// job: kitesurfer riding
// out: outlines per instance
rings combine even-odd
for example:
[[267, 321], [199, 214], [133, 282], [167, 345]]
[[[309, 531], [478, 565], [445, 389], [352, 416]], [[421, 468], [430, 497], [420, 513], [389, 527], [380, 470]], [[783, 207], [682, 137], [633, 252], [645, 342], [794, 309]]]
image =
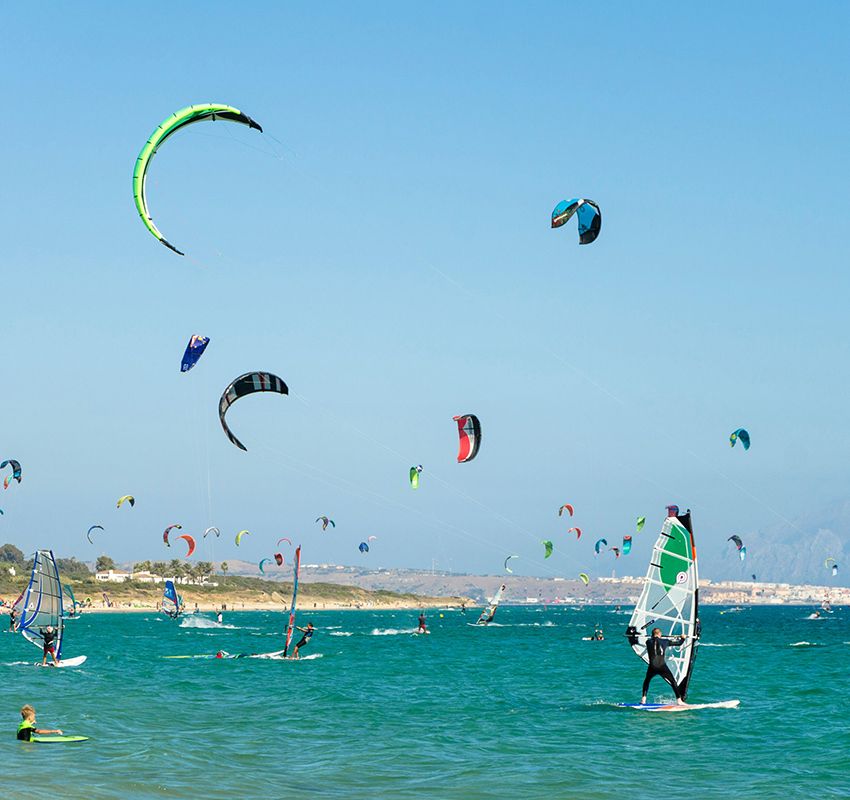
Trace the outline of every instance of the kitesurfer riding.
[[299, 650], [309, 642], [314, 632], [314, 627], [312, 622], [308, 622], [307, 627], [303, 628], [296, 626], [296, 629], [304, 634], [294, 647], [292, 658], [299, 659]]
[[418, 621], [418, 628], [417, 633], [428, 633], [424, 611], [422, 611], [419, 616]]
[[664, 652], [668, 646], [679, 647], [685, 643], [685, 637], [667, 639], [662, 637], [662, 631], [658, 628], [654, 628], [646, 644], [648, 660], [648, 666], [642, 689], [641, 705], [646, 704], [646, 696], [651, 679], [658, 674], [674, 689], [677, 705], [684, 705], [684, 700], [680, 689], [673, 674], [665, 661]]
[[54, 665], [58, 665], [58, 662], [55, 650], [55, 646], [56, 632], [52, 625], [48, 625], [45, 629], [38, 629], [43, 641], [43, 659], [42, 666], [46, 666], [48, 654], [52, 657]]

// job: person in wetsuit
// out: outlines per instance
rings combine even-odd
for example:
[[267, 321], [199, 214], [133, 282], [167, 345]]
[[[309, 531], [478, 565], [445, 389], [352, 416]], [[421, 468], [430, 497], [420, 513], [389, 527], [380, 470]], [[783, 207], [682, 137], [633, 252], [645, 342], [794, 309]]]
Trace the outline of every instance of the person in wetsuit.
[[314, 632], [314, 627], [312, 622], [308, 622], [307, 627], [303, 628], [296, 626], [297, 630], [301, 631], [303, 634], [302, 638], [298, 641], [294, 647], [292, 658], [299, 659], [299, 650], [309, 642]]
[[21, 741], [30, 741], [33, 734], [57, 734], [62, 735], [63, 731], [59, 729], [40, 729], [36, 727], [36, 713], [34, 708], [30, 705], [24, 705], [21, 709], [22, 722], [19, 725], [17, 732], [17, 739]]
[[49, 624], [45, 629], [39, 629], [39, 633], [43, 640], [43, 659], [42, 666], [46, 666], [48, 654], [52, 656], [54, 666], [58, 664], [55, 648], [56, 630]]
[[15, 610], [12, 606], [9, 611], [10, 621], [9, 631], [15, 633], [17, 620]]
[[685, 643], [685, 637], [680, 637], [673, 639], [662, 638], [660, 628], [653, 628], [651, 638], [647, 642], [648, 666], [642, 689], [641, 704], [646, 704], [646, 696], [651, 679], [658, 674], [673, 688], [676, 698], [676, 703], [680, 705], [684, 704], [682, 693], [673, 674], [665, 661], [664, 653], [668, 646], [678, 647]]

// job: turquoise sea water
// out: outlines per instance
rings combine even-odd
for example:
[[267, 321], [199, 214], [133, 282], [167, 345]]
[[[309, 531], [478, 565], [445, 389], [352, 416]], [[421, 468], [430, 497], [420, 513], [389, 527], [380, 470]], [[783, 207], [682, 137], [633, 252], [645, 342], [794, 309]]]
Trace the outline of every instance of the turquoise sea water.
[[[467, 627], [474, 614], [428, 612], [431, 636], [414, 636], [416, 612], [304, 612], [298, 622], [312, 620], [319, 629], [308, 652], [323, 656], [298, 663], [261, 660], [166, 660], [163, 655], [273, 651], [280, 647], [283, 613], [247, 612], [225, 614], [225, 628], [214, 625], [212, 618], [188, 617], [176, 623], [152, 614], [89, 614], [67, 624], [65, 657], [87, 653], [89, 661], [77, 671], [29, 667], [39, 652], [16, 635], [0, 634], [0, 716], [7, 731], [0, 748], [0, 798], [273, 798], [289, 796], [359, 798], [701, 798], [846, 798], [850, 793], [847, 748], [850, 741], [850, 609], [838, 609], [824, 620], [808, 620], [809, 608], [757, 608], [722, 615], [715, 608], [703, 608], [703, 638], [688, 699], [695, 703], [740, 697], [741, 709], [657, 714], [614, 708], [616, 702], [638, 700], [644, 669], [621, 635], [629, 616], [604, 608], [501, 608], [494, 627]], [[39, 724], [93, 737], [84, 744], [38, 745], [14, 741], [21, 704], [35, 705]], [[610, 638], [602, 642], [581, 641], [598, 621]], [[667, 699], [671, 694], [658, 678], [649, 695]]]

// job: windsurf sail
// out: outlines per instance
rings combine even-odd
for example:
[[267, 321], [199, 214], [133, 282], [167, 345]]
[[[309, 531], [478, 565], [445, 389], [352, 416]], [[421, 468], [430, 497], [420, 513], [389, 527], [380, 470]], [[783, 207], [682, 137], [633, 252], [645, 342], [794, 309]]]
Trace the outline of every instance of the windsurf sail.
[[60, 660], [63, 641], [63, 592], [57, 565], [51, 550], [40, 550], [35, 553], [29, 584], [13, 606], [18, 621], [16, 629], [29, 641], [40, 649], [43, 647], [43, 637], [41, 631], [48, 626], [52, 626], [56, 634], [54, 641], [56, 659]]
[[68, 584], [63, 585], [63, 589], [70, 601], [70, 608], [66, 608], [64, 614], [65, 618], [79, 615], [79, 604], [76, 600], [71, 586]]
[[700, 636], [700, 624], [698, 616], [698, 578], [696, 553], [690, 511], [682, 515], [668, 517], [654, 546], [642, 591], [625, 633], [634, 651], [644, 662], [649, 663], [646, 644], [653, 628], [660, 628], [665, 638], [685, 637], [680, 647], [670, 646], [667, 651], [666, 660], [684, 699], [687, 693]]
[[176, 591], [174, 583], [170, 580], [166, 580], [164, 588], [163, 596], [160, 607], [161, 611], [173, 619], [176, 619], [180, 613], [180, 599]]
[[506, 588], [506, 584], [502, 584], [490, 602], [490, 604], [481, 614], [476, 622], [477, 625], [486, 625], [491, 622], [495, 614], [502, 599], [502, 595]]
[[301, 546], [299, 545], [295, 551], [294, 560], [293, 583], [293, 592], [289, 618], [286, 633], [285, 645], [282, 656], [287, 657], [295, 626], [295, 618], [297, 598], [298, 584], [300, 569], [300, 554]]

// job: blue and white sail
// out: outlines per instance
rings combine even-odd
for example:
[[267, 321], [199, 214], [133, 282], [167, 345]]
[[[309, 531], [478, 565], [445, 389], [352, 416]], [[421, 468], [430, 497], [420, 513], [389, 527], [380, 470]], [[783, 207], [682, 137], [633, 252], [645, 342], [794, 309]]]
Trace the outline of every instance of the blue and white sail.
[[164, 588], [163, 597], [161, 603], [160, 610], [175, 620], [180, 615], [180, 599], [172, 580], [166, 580]]
[[65, 606], [63, 610], [64, 611], [63, 616], [64, 619], [73, 619], [79, 616], [79, 611], [80, 605], [75, 598], [72, 587], [68, 584], [64, 584], [62, 588], [70, 601], [70, 604]]
[[17, 621], [16, 630], [39, 649], [43, 649], [43, 639], [42, 630], [51, 625], [55, 632], [54, 646], [56, 658], [61, 659], [64, 629], [63, 624], [63, 591], [55, 558], [51, 550], [39, 550], [34, 555], [31, 576], [27, 587], [13, 606]]

